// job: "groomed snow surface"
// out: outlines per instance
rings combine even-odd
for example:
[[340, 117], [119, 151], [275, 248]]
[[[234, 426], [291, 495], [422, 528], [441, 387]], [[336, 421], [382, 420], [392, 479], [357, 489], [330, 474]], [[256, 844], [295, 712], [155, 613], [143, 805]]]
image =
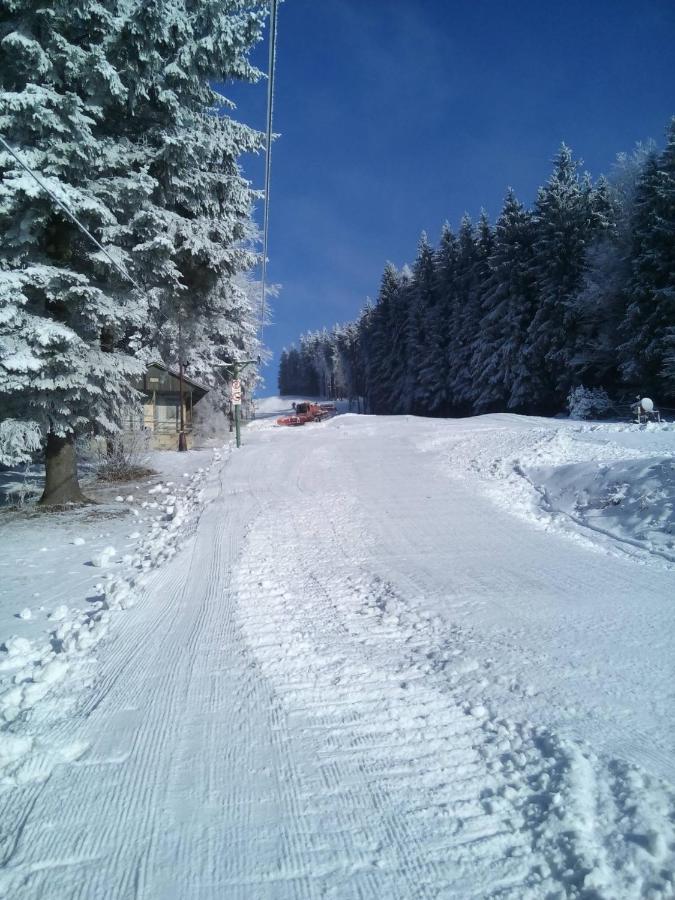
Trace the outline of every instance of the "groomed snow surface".
[[347, 415], [295, 429], [274, 427], [274, 419], [291, 401], [266, 400], [258, 421], [244, 431], [242, 450], [165, 455], [160, 474], [104, 507], [129, 509], [115, 518], [3, 515], [0, 688], [0, 896], [15, 898], [337, 898], [581, 898], [591, 900], [675, 897], [675, 663], [675, 427], [598, 424], [497, 415], [457, 421]]

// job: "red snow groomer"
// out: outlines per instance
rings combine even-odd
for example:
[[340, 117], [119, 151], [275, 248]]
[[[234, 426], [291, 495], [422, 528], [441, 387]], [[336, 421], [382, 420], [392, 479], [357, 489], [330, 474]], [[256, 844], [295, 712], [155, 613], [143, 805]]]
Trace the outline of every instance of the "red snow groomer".
[[295, 405], [295, 413], [292, 415], [284, 416], [277, 419], [277, 425], [288, 426], [296, 426], [303, 425], [309, 422], [317, 422], [336, 414], [336, 409], [335, 404], [327, 403], [320, 404], [309, 402], [302, 402]]

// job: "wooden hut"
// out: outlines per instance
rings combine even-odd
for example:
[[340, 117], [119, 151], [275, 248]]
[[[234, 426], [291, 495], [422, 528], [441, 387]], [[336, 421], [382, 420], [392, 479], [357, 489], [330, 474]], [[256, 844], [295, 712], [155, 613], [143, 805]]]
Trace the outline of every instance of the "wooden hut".
[[[156, 362], [149, 365], [141, 381], [137, 386], [143, 395], [142, 406], [142, 422], [129, 422], [133, 430], [140, 426], [149, 431], [151, 435], [151, 445], [156, 449], [177, 449], [180, 426], [180, 379], [178, 371]], [[192, 447], [193, 408], [208, 392], [209, 388], [183, 373], [183, 398], [184, 430], [186, 434], [188, 447]]]

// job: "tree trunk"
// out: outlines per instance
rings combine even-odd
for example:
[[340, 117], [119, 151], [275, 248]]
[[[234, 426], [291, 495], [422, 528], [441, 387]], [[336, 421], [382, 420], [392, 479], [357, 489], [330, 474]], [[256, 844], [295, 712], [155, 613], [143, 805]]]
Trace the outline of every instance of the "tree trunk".
[[46, 471], [44, 492], [39, 502], [41, 506], [64, 506], [68, 504], [76, 504], [91, 503], [92, 501], [85, 497], [80, 488], [77, 472], [77, 464], [73, 433], [69, 433], [66, 437], [60, 437], [50, 432], [48, 435], [45, 456]]

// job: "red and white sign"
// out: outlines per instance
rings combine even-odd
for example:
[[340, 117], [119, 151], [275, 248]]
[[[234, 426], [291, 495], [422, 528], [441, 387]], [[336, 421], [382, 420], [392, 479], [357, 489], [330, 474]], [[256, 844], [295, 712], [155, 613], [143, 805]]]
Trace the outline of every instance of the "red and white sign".
[[241, 384], [240, 380], [237, 379], [232, 381], [231, 386], [231, 402], [236, 405], [241, 403], [242, 395]]

